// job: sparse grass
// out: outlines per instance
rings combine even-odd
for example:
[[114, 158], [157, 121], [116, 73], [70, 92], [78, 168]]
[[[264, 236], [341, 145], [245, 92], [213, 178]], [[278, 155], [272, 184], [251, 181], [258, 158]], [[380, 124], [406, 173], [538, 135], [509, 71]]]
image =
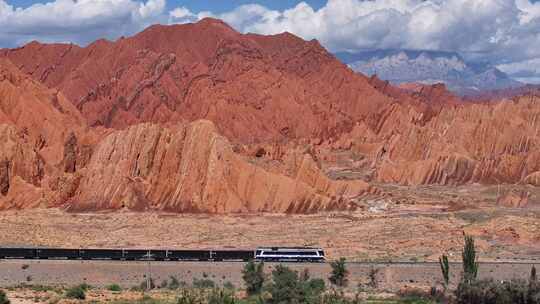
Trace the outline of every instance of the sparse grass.
[[86, 297], [86, 290], [88, 290], [84, 288], [87, 286], [80, 285], [69, 288], [66, 292], [65, 297], [69, 299], [73, 299], [84, 300]]
[[108, 303], [115, 304], [173, 304], [176, 302], [170, 299], [157, 299], [148, 295], [145, 295], [139, 299], [133, 300], [121, 299], [123, 300], [116, 300]]
[[122, 290], [122, 288], [117, 284], [112, 284], [106, 287], [106, 289], [110, 291], [117, 292], [123, 291]]
[[215, 288], [216, 285], [215, 282], [209, 279], [200, 279], [194, 278], [193, 281], [193, 286], [194, 288], [205, 289], [210, 289]]

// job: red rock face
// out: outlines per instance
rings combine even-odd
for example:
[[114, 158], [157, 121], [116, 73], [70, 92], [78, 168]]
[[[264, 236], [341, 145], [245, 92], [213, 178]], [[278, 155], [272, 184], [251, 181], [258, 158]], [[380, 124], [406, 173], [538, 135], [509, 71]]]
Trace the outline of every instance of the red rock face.
[[21, 72], [5, 59], [0, 59], [0, 178], [0, 209], [42, 207], [62, 207], [72, 210], [128, 209], [135, 210], [164, 210], [176, 212], [203, 212], [214, 213], [237, 212], [314, 212], [322, 210], [347, 209], [355, 208], [354, 201], [364, 195], [378, 192], [364, 181], [332, 181], [323, 174], [309, 154], [302, 155], [294, 167], [294, 175], [287, 175], [282, 172], [271, 172], [252, 164], [244, 157], [234, 152], [229, 141], [218, 133], [214, 124], [210, 121], [200, 120], [186, 125], [178, 124], [170, 128], [155, 124], [143, 123], [121, 130], [89, 128], [75, 107], [54, 89], [48, 89]]
[[354, 73], [338, 61], [315, 41], [307, 42], [289, 34], [271, 36], [241, 35], [219, 20], [207, 19], [195, 24], [167, 26], [153, 26], [134, 36], [113, 42], [98, 41], [85, 48], [69, 45], [47, 45], [32, 43], [16, 50], [5, 50], [1, 53], [10, 59], [22, 70], [48, 86], [62, 91], [78, 108], [91, 126], [122, 128], [141, 122], [169, 123], [207, 119], [215, 122], [220, 132], [233, 140], [245, 143], [304, 137], [329, 137], [350, 129], [354, 121], [380, 112], [382, 106], [392, 101], [372, 87], [366, 78]]

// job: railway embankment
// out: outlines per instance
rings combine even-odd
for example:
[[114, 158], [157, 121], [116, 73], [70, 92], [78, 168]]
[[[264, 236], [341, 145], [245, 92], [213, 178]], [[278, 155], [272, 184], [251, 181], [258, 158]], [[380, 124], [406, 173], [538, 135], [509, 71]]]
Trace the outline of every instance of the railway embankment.
[[[6, 287], [24, 284], [31, 285], [58, 285], [71, 286], [76, 284], [85, 283], [94, 286], [106, 286], [110, 284], [117, 284], [126, 288], [137, 286], [150, 275], [155, 282], [160, 282], [173, 276], [183, 283], [190, 284], [195, 280], [205, 279], [214, 281], [217, 286], [223, 286], [227, 281], [237, 286], [243, 286], [242, 275], [243, 262], [190, 262], [92, 261], [45, 260], [0, 260], [0, 287]], [[438, 284], [442, 279], [439, 265], [435, 263], [348, 263], [347, 267], [349, 271], [349, 289], [355, 290], [361, 285], [371, 283], [377, 284], [378, 289], [395, 292], [405, 287], [423, 287], [428, 288]], [[480, 263], [479, 277], [489, 277], [498, 280], [526, 279], [532, 264], [519, 262], [515, 263]], [[331, 270], [330, 264], [324, 263], [285, 263], [288, 267], [300, 271], [308, 269], [313, 278], [327, 279]], [[457, 284], [463, 267], [458, 263], [452, 263], [450, 267], [450, 286]], [[268, 273], [279, 263], [265, 263], [266, 271]]]

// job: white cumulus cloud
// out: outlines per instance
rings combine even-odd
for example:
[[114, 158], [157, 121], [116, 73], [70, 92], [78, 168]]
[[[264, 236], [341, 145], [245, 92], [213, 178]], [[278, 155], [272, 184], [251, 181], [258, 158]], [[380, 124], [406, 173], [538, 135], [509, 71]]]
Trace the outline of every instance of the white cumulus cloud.
[[34, 39], [46, 42], [70, 42], [85, 44], [99, 38], [108, 38], [113, 39], [122, 35], [131, 34], [153, 23], [162, 22], [163, 14], [166, 4], [166, 0], [149, 0], [145, 2], [134, 0], [56, 0], [52, 2], [35, 4], [26, 8], [15, 8], [4, 0], [0, 0], [0, 46], [16, 46]]
[[193, 19], [211, 16], [223, 19], [241, 32], [252, 32], [264, 34], [274, 34], [287, 31], [308, 39], [317, 39], [333, 52], [372, 49], [383, 49], [394, 48], [439, 50], [459, 52], [472, 61], [490, 62], [497, 65], [524, 64], [540, 56], [540, 2], [535, 3], [530, 0], [329, 0], [325, 6], [316, 10], [304, 2], [283, 11], [271, 10], [259, 5], [242, 5], [231, 11], [217, 15], [210, 12], [204, 12], [196, 14], [186, 11]]

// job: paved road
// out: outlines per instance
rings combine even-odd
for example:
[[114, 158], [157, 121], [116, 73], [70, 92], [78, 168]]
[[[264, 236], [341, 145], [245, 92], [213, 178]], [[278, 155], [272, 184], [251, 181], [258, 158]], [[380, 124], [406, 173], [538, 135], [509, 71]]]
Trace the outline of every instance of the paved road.
[[[229, 281], [236, 286], [242, 285], [241, 272], [244, 262], [170, 262], [112, 261], [74, 261], [52, 260], [0, 260], [0, 286], [6, 287], [23, 283], [32, 284], [55, 285], [73, 285], [85, 282], [91, 285], [100, 286], [116, 283], [126, 287], [138, 285], [144, 280], [146, 274], [150, 273], [157, 284], [170, 276], [175, 276], [181, 281], [190, 283], [195, 279], [209, 278], [219, 285]], [[404, 286], [432, 286], [441, 280], [439, 265], [435, 263], [395, 263], [391, 264], [377, 263], [349, 263], [348, 267], [350, 274], [350, 281], [349, 288], [354, 289], [361, 283], [367, 283], [369, 279], [369, 274], [374, 268], [377, 272], [376, 278], [379, 288], [391, 291], [395, 291]], [[517, 278], [527, 279], [532, 264], [524, 263], [482, 263], [478, 274], [482, 277], [492, 277], [499, 280], [507, 280]], [[286, 265], [300, 272], [307, 268], [313, 277], [326, 279], [331, 269], [328, 263], [286, 263]], [[456, 263], [451, 265], [452, 281], [454, 285], [459, 279], [461, 265]], [[266, 263], [266, 272], [270, 273], [276, 263]]]

